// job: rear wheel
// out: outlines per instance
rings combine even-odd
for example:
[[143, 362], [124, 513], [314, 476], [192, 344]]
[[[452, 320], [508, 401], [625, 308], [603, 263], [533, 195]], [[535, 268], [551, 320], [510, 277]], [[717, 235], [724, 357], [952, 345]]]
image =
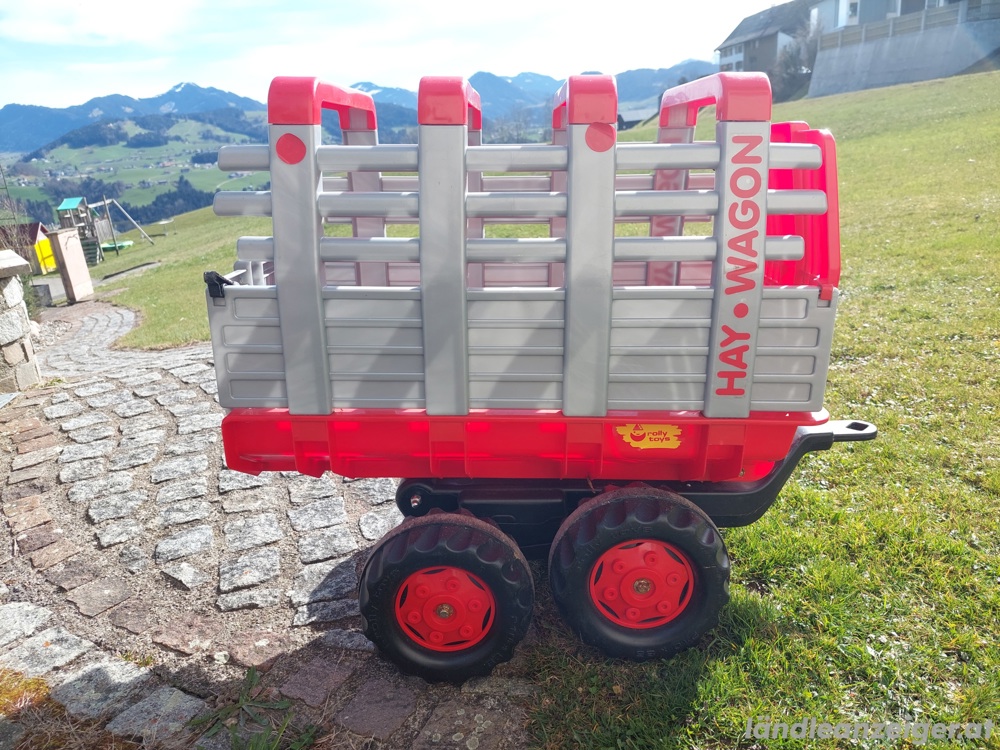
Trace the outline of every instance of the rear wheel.
[[722, 537], [709, 517], [698, 507], [676, 493], [639, 486], [610, 491], [579, 507], [561, 526], [553, 542], [549, 558], [549, 575], [553, 596], [568, 624], [589, 644], [612, 656], [640, 660], [669, 657], [695, 644], [702, 635], [717, 624], [719, 612], [728, 600], [729, 560]]
[[361, 575], [359, 593], [365, 635], [403, 671], [432, 680], [457, 681], [488, 673], [498, 664], [509, 660], [530, 623], [534, 594], [533, 584], [528, 564], [512, 540], [491, 525], [472, 516], [433, 512], [427, 516], [409, 519], [384, 537], [373, 549]]

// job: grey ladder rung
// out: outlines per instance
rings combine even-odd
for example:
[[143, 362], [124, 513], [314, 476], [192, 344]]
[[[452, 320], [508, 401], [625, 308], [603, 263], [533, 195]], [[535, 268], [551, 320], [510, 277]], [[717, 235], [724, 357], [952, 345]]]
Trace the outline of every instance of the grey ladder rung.
[[794, 215], [816, 215], [826, 213], [828, 207], [826, 193], [820, 190], [767, 190], [767, 214]]
[[322, 146], [317, 149], [317, 161], [321, 170], [334, 172], [343, 171], [416, 171], [418, 166], [418, 146], [409, 144], [387, 144], [383, 145], [352, 145]]
[[217, 165], [220, 170], [228, 172], [235, 171], [267, 171], [270, 167], [270, 151], [268, 145], [232, 145], [219, 148]]
[[213, 209], [217, 216], [257, 216], [266, 217], [272, 215], [272, 201], [270, 192], [264, 191], [257, 192], [241, 191], [221, 191], [216, 193], [213, 199]]

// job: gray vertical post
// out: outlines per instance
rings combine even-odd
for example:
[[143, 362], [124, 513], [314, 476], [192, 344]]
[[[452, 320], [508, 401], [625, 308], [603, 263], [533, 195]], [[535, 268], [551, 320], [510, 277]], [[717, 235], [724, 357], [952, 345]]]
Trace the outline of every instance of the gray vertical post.
[[569, 416], [605, 416], [607, 409], [610, 349], [615, 203], [615, 151], [617, 111], [617, 95], [614, 79], [609, 76], [572, 76], [559, 94], [566, 97], [568, 163], [567, 176], [567, 244], [563, 390], [563, 413]]
[[716, 136], [720, 149], [720, 161], [714, 177], [719, 206], [714, 221], [717, 255], [713, 268], [713, 300], [708, 369], [703, 412], [708, 417], [746, 418], [749, 414], [760, 314], [763, 280], [771, 106], [771, 87], [766, 75], [759, 73], [719, 73], [667, 90], [661, 99], [661, 121], [694, 127], [701, 107], [715, 103], [717, 120]]
[[[320, 187], [321, 174], [316, 163], [316, 149], [320, 136], [318, 125], [272, 125], [269, 130], [272, 152], [270, 164], [275, 277], [286, 377], [289, 411], [293, 414], [328, 414], [332, 408], [331, 381], [327, 354], [322, 290], [325, 274], [318, 252], [322, 229], [321, 218], [317, 210], [316, 195]], [[302, 158], [290, 164], [282, 158], [276, 144], [301, 143]]]
[[714, 265], [712, 326], [709, 347], [709, 369], [706, 387], [704, 412], [706, 416], [744, 418], [749, 416], [764, 277], [764, 258], [770, 125], [766, 122], [720, 122], [717, 126], [717, 139], [720, 146], [720, 164], [716, 171], [716, 187], [719, 197], [719, 206], [715, 221], [715, 235], [719, 254]]
[[426, 412], [431, 415], [463, 415], [469, 412], [468, 317], [466, 282], [466, 154], [470, 105], [479, 110], [479, 96], [462, 78], [428, 77], [421, 80], [418, 96], [419, 143], [419, 203], [421, 298], [424, 352]]
[[273, 79], [268, 96], [271, 189], [271, 208], [274, 243], [274, 267], [289, 413], [294, 414], [330, 414], [333, 400], [326, 335], [324, 302], [322, 292], [325, 276], [319, 250], [322, 234], [322, 220], [317, 207], [317, 195], [321, 190], [322, 175], [316, 159], [316, 150], [320, 143], [321, 111], [324, 107], [340, 111], [342, 128], [349, 127], [353, 110], [362, 110], [370, 129], [375, 130], [374, 104], [368, 95], [335, 87], [312, 78], [285, 77]]

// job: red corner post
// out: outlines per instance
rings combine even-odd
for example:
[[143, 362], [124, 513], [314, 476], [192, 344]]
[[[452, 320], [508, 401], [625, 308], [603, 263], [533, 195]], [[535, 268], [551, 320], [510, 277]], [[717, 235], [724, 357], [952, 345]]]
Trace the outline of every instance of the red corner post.
[[769, 80], [764, 73], [720, 73], [669, 89], [661, 98], [660, 127], [694, 127], [697, 123], [698, 112], [702, 107], [716, 105], [717, 121], [769, 122], [771, 117], [771, 89]]
[[583, 124], [602, 123], [614, 126], [617, 122], [617, 112], [618, 100], [615, 80], [612, 76], [598, 75], [577, 75], [569, 78], [556, 94], [553, 107], [553, 130], [563, 130], [570, 124]]
[[418, 91], [418, 121], [420, 125], [467, 125], [470, 130], [482, 131], [482, 112], [480, 95], [465, 78], [457, 77], [429, 76], [421, 79]]
[[278, 77], [272, 80], [268, 96], [268, 120], [271, 125], [320, 125], [322, 109], [331, 109], [339, 112], [341, 128], [345, 130], [376, 130], [376, 117], [374, 100], [366, 93], [340, 87], [309, 77]]

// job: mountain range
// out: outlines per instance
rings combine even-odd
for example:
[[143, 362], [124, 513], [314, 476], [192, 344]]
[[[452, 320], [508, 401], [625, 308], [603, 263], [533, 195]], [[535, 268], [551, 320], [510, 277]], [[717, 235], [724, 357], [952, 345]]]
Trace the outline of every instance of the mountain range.
[[[83, 104], [60, 109], [33, 105], [9, 104], [0, 109], [0, 152], [17, 153], [30, 152], [43, 147], [71, 131], [97, 122], [130, 119], [143, 115], [158, 114], [188, 115], [232, 108], [248, 112], [264, 111], [266, 107], [263, 103], [214, 88], [205, 88], [192, 83], [181, 83], [159, 96], [142, 99], [116, 94], [95, 98]], [[503, 77], [479, 71], [468, 79], [481, 96], [484, 118], [488, 121], [517, 119], [533, 125], [544, 124], [550, 115], [549, 108], [553, 96], [562, 84], [561, 80], [534, 73], [521, 73], [513, 77]], [[717, 67], [708, 61], [688, 60], [669, 68], [629, 70], [616, 75], [620, 110], [655, 107], [661, 92], [683, 80], [692, 80], [717, 71]], [[358, 82], [351, 87], [370, 93], [377, 104], [387, 105], [395, 124], [409, 120], [416, 124], [417, 94], [406, 89], [381, 87], [371, 82]]]

